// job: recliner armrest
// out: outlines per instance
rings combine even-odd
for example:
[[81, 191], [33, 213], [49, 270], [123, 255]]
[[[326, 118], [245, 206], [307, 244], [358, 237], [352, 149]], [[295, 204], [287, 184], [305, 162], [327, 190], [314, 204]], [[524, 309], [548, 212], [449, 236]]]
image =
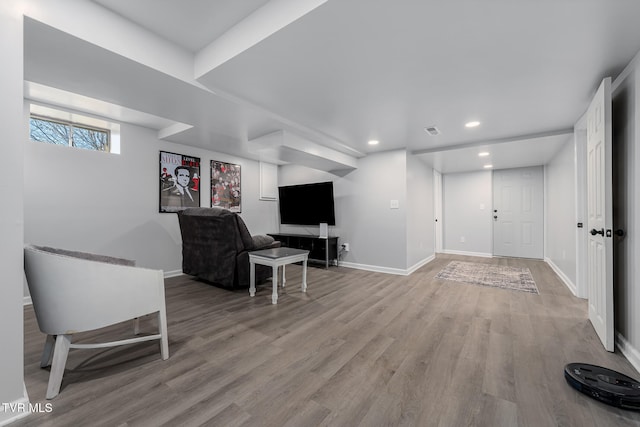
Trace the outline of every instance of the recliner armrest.
[[281, 247], [281, 242], [279, 241], [274, 241], [272, 244], [266, 247], [265, 247], [261, 249], [266, 249], [277, 248]]
[[[256, 235], [252, 237], [253, 247], [249, 249], [253, 251], [258, 250], [271, 248], [280, 247], [280, 242], [275, 241], [273, 237], [265, 235]], [[272, 245], [277, 242], [278, 243], [277, 247]]]

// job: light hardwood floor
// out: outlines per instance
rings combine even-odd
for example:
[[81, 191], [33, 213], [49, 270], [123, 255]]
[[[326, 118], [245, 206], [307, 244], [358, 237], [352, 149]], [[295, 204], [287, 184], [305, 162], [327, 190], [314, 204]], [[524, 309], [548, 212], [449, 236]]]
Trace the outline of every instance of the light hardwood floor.
[[[574, 297], [543, 261], [498, 258], [490, 259], [443, 255], [407, 277], [333, 267], [328, 269], [309, 267], [307, 295], [300, 292], [301, 267], [287, 266], [287, 286], [276, 305], [271, 305], [270, 286], [259, 287], [256, 297], [250, 298], [247, 291], [230, 292], [184, 277], [166, 279], [170, 359], [161, 361], [157, 342], [106, 350], [71, 350], [59, 397], [51, 401], [53, 412], [35, 414], [12, 425], [17, 426], [161, 426], [462, 426], [640, 426], [640, 413], [620, 410], [592, 400], [569, 387], [563, 377], [564, 365], [574, 361], [606, 366], [638, 379], [639, 375], [621, 354], [605, 352], [586, 317], [586, 301]], [[529, 267], [540, 291], [540, 295], [437, 280], [433, 277], [452, 259]], [[31, 307], [25, 307], [25, 380], [31, 403], [43, 403], [49, 371], [38, 368], [44, 337], [39, 331]], [[101, 335], [113, 337], [128, 333], [131, 323], [104, 330]], [[152, 319], [143, 319], [143, 330], [153, 331]], [[85, 334], [83, 341], [97, 335]]]

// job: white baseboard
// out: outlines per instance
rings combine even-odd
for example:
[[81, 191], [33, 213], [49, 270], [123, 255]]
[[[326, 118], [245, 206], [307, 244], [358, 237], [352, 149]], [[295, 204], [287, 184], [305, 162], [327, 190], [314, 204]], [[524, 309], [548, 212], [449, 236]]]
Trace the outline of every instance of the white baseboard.
[[31, 295], [28, 295], [23, 297], [23, 306], [32, 305], [32, 300], [30, 296]]
[[164, 271], [164, 278], [168, 278], [175, 277], [179, 276], [183, 274], [182, 270], [174, 270], [170, 271]]
[[464, 251], [450, 250], [443, 250], [442, 253], [449, 254], [457, 255], [472, 256], [479, 257], [492, 258], [493, 254], [489, 253], [471, 252]]
[[616, 332], [616, 344], [621, 352], [629, 361], [636, 370], [636, 371], [640, 373], [640, 351], [632, 346], [619, 332]]
[[399, 269], [395, 268], [383, 267], [371, 265], [355, 263], [344, 261], [340, 261], [340, 266], [343, 267], [356, 269], [368, 271], [385, 273], [389, 274], [400, 275], [408, 275], [407, 270]]
[[545, 256], [544, 260], [560, 278], [566, 286], [567, 286], [574, 296], [578, 296], [577, 287], [561, 269], [549, 258]]
[[432, 255], [417, 263], [413, 266], [407, 269], [402, 269], [386, 267], [377, 266], [373, 265], [361, 264], [343, 261], [340, 262], [340, 266], [343, 267], [356, 269], [368, 271], [385, 273], [390, 274], [406, 276], [410, 275], [412, 273], [424, 265], [434, 260], [436, 255]]
[[0, 405], [0, 426], [4, 426], [12, 423], [31, 414], [31, 407], [26, 388], [23, 383], [23, 397], [9, 403], [4, 403]]
[[434, 260], [435, 260], [435, 254], [432, 254], [432, 255], [422, 260], [415, 264], [407, 270], [409, 276], [411, 274], [423, 266]]

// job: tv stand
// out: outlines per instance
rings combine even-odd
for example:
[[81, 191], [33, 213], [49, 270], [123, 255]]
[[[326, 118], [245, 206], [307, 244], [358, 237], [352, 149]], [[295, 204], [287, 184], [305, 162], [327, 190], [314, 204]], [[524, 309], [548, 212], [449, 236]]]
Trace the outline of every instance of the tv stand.
[[326, 238], [321, 238], [317, 236], [296, 234], [269, 233], [268, 235], [281, 242], [282, 246], [299, 249], [309, 250], [309, 262], [315, 261], [324, 263], [326, 268], [335, 261], [335, 265], [339, 266], [339, 258], [338, 241], [339, 237], [335, 236], [330, 236]]

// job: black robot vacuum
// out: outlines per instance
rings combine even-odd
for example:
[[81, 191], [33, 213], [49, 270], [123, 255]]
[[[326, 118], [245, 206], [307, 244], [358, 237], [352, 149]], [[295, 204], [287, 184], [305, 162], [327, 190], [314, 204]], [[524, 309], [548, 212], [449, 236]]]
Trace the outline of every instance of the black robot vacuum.
[[597, 400], [610, 405], [629, 410], [640, 410], [640, 383], [632, 378], [618, 372], [598, 366], [581, 363], [570, 363], [565, 366], [564, 375], [567, 383], [577, 390]]

